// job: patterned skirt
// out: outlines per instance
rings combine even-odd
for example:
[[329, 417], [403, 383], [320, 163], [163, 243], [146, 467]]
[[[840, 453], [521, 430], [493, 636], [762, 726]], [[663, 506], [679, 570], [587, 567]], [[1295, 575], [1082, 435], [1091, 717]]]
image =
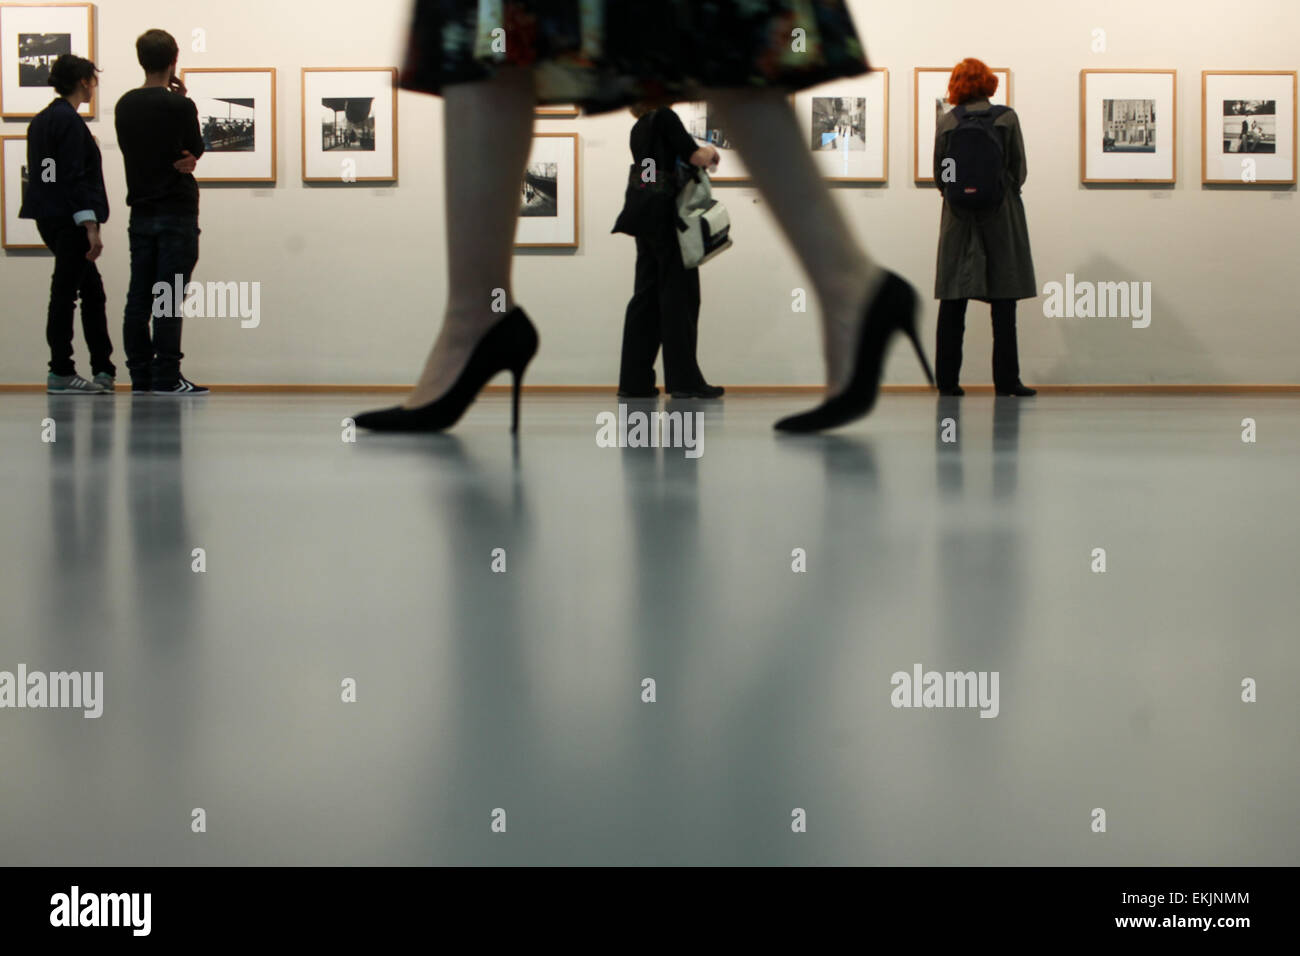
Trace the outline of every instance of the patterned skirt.
[[577, 104], [589, 113], [603, 112], [644, 100], [698, 100], [705, 88], [772, 88], [792, 92], [835, 79], [868, 73], [867, 59], [844, 0], [417, 0], [401, 84], [406, 89], [438, 94], [448, 85], [485, 80], [501, 67], [522, 66], [533, 68], [539, 104]]

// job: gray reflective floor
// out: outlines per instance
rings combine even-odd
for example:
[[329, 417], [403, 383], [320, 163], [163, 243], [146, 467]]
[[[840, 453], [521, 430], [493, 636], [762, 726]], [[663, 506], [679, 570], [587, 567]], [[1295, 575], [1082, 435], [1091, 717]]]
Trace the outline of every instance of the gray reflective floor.
[[[0, 398], [3, 555], [0, 669], [104, 671], [103, 718], [56, 710], [0, 710], [0, 861], [43, 864], [450, 863], [1297, 864], [1299, 860], [1300, 401], [1278, 397], [1040, 397], [1031, 401], [886, 396], [870, 420], [830, 437], [777, 438], [770, 422], [808, 399], [740, 398], [695, 406], [706, 413], [704, 451], [597, 448], [595, 416], [615, 399], [529, 397], [516, 456], [506, 431], [507, 401], [485, 398], [452, 437], [340, 437], [344, 416], [390, 398], [214, 396], [198, 401], [28, 397]], [[891, 674], [924, 670], [999, 672], [999, 710], [893, 708]], [[956, 419], [958, 443], [939, 441], [938, 421]], [[1258, 703], [1241, 702], [1243, 678], [1258, 680]], [[1245, 417], [1258, 421], [1258, 443], [1240, 441]], [[207, 811], [207, 833], [191, 833], [192, 809]], [[1107, 573], [1092, 573], [1093, 548], [1106, 548]], [[492, 573], [493, 549], [506, 549], [506, 574]], [[1106, 810], [1106, 833], [1091, 832], [1093, 808]], [[642, 679], [655, 679], [657, 702], [642, 703]], [[807, 811], [807, 833], [791, 832], [794, 809]], [[206, 549], [206, 573], [192, 572], [193, 549]], [[341, 701], [344, 679], [356, 680], [357, 702]], [[807, 573], [791, 572], [797, 548], [806, 549]], [[40, 440], [44, 418], [58, 427], [53, 445]], [[495, 809], [505, 810], [506, 833], [491, 832]]]

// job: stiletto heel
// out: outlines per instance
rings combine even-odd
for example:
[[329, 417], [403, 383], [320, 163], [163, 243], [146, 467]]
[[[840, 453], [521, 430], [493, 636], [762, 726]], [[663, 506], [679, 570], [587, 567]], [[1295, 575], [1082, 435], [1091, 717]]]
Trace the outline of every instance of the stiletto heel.
[[512, 378], [513, 382], [512, 393], [512, 423], [511, 432], [513, 436], [518, 434], [521, 391], [523, 378], [526, 368], [526, 364], [512, 369]]
[[927, 377], [929, 383], [931, 387], [935, 387], [936, 383], [935, 377], [927, 358], [923, 350], [920, 339], [914, 324], [905, 330], [916, 352], [919, 361]]
[[524, 372], [537, 351], [539, 338], [535, 328], [522, 309], [516, 308], [488, 331], [471, 353], [469, 360], [452, 387], [439, 399], [418, 408], [408, 409], [397, 407], [364, 413], [355, 417], [356, 425], [370, 430], [393, 432], [442, 432], [455, 425], [486, 384], [501, 371], [511, 371], [514, 379], [512, 398], [512, 435], [518, 431], [520, 388]]
[[843, 425], [867, 415], [873, 408], [878, 396], [886, 351], [895, 332], [902, 332], [911, 340], [930, 383], [934, 385], [934, 377], [916, 330], [917, 296], [915, 290], [903, 279], [890, 271], [877, 294], [867, 306], [851, 376], [847, 386], [815, 409], [776, 422], [775, 429], [792, 432], [813, 432]]

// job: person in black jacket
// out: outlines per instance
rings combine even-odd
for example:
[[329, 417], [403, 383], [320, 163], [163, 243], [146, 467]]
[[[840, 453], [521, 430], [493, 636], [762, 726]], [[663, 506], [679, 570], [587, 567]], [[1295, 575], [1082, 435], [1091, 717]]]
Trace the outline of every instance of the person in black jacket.
[[[124, 341], [133, 392], [181, 396], [206, 394], [208, 389], [194, 384], [181, 375], [181, 347], [184, 294], [199, 258], [199, 187], [192, 173], [205, 149], [196, 108], [176, 74], [179, 48], [172, 35], [157, 29], [142, 34], [136, 42], [138, 59], [146, 74], [144, 85], [121, 96], [115, 108], [115, 126], [125, 166], [128, 192], [131, 275], [124, 317]], [[157, 297], [154, 289], [170, 290]]]
[[675, 227], [676, 164], [680, 162], [713, 169], [718, 165], [719, 153], [712, 145], [698, 146], [673, 109], [640, 103], [631, 110], [638, 119], [631, 132], [630, 143], [634, 159], [624, 208], [613, 230], [635, 236], [637, 252], [634, 293], [626, 309], [619, 379], [619, 397], [648, 398], [659, 394], [654, 384], [654, 361], [662, 344], [665, 389], [676, 398], [718, 398], [725, 389], [706, 383], [697, 361], [698, 323], [701, 298], [698, 269], [687, 269], [683, 264]]
[[[96, 262], [103, 250], [99, 224], [108, 221], [109, 209], [103, 178], [101, 152], [77, 108], [91, 100], [98, 81], [94, 62], [69, 54], [58, 57], [47, 80], [59, 96], [32, 120], [27, 135], [28, 186], [18, 215], [35, 221], [43, 241], [55, 257], [45, 333], [51, 354], [46, 391], [55, 394], [103, 394], [113, 392], [116, 370], [111, 360], [113, 348], [107, 327], [106, 296]], [[91, 358], [93, 382], [78, 376], [73, 358], [74, 314], [80, 296], [83, 333]]]

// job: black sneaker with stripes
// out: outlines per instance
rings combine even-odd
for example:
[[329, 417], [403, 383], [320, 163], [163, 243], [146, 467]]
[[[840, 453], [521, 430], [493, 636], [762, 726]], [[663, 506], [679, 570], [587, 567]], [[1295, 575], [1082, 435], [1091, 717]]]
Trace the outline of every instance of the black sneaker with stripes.
[[194, 384], [181, 375], [178, 382], [170, 386], [155, 385], [150, 392], [154, 395], [177, 396], [189, 396], [206, 395], [210, 392], [208, 388]]

